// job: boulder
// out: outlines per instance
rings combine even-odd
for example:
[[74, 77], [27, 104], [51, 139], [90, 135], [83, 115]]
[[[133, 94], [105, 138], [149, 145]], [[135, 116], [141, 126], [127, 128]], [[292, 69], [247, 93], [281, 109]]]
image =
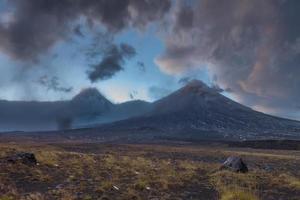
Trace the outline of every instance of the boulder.
[[7, 162], [12, 163], [22, 163], [28, 165], [36, 165], [37, 163], [37, 161], [34, 154], [32, 153], [28, 153], [24, 152], [22, 153], [18, 153], [14, 155], [10, 156], [9, 155], [6, 159]]
[[223, 164], [222, 163], [221, 169], [228, 169], [235, 172], [239, 172], [244, 173], [248, 172], [248, 168], [246, 164], [242, 159], [243, 158], [241, 158], [237, 156], [230, 156], [230, 158], [229, 156]]

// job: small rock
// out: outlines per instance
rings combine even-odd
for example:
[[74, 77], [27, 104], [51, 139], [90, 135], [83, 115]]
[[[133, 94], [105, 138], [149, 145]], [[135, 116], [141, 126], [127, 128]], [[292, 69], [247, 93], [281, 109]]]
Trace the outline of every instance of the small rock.
[[135, 174], [137, 175], [141, 174], [137, 171], [135, 171]]
[[230, 156], [230, 158], [229, 156], [225, 162], [224, 162], [220, 168], [221, 169], [228, 169], [235, 172], [239, 172], [244, 173], [248, 172], [248, 168], [246, 164], [240, 157], [234, 156]]
[[17, 154], [10, 156], [9, 155], [6, 159], [7, 162], [12, 163], [22, 163], [28, 165], [37, 165], [37, 161], [34, 154], [32, 153], [17, 153]]
[[60, 184], [55, 187], [57, 189], [62, 189], [63, 188], [63, 184]]
[[263, 169], [269, 172], [271, 172], [273, 169], [271, 166], [267, 165], [265, 165]]
[[120, 189], [116, 186], [114, 186], [112, 187], [116, 190], [118, 190]]

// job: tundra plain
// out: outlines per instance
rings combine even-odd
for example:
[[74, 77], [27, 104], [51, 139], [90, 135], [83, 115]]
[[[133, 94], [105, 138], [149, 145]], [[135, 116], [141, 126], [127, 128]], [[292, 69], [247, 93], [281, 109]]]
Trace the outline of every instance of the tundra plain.
[[[11, 141], [0, 144], [0, 200], [7, 200], [22, 199], [20, 200], [61, 199], [71, 200], [80, 199], [90, 200], [94, 199], [111, 200], [137, 200], [141, 199], [162, 200], [178, 200], [182, 199], [207, 200], [219, 199], [224, 200], [281, 200], [298, 200], [300, 196], [300, 150], [287, 150], [255, 149], [247, 147], [235, 147], [231, 145], [211, 142], [205, 143], [172, 143], [164, 144], [160, 143], [152, 144], [120, 144], [69, 142], [29, 142]], [[219, 170], [220, 165], [230, 155], [238, 155], [248, 164], [249, 173], [236, 173], [226, 170]], [[5, 162], [5, 157], [19, 152], [30, 152], [35, 154], [38, 164], [33, 166], [20, 163], [11, 163]]]

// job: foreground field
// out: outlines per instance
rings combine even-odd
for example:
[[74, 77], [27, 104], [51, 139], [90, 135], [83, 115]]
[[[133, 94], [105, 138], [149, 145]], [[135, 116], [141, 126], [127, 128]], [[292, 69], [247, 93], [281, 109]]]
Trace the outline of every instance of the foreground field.
[[[143, 199], [160, 200], [166, 199], [175, 200], [180, 199], [211, 200], [215, 199], [230, 200], [300, 200], [300, 151], [272, 150], [255, 150], [243, 148], [229, 148], [225, 146], [176, 144], [170, 145], [114, 144], [74, 143], [64, 143], [40, 144], [34, 143], [18, 144], [14, 143], [6, 144], [2, 143], [0, 147], [0, 158], [20, 152], [31, 152], [35, 154], [39, 164], [31, 167], [20, 163], [14, 164], [0, 161], [0, 200], [27, 199], [71, 199], [79, 199], [90, 200], [95, 199], [110, 200], [124, 200], [128, 199], [135, 200]], [[242, 174], [218, 170], [222, 162], [230, 155], [239, 155], [247, 162], [250, 171], [246, 174]]]

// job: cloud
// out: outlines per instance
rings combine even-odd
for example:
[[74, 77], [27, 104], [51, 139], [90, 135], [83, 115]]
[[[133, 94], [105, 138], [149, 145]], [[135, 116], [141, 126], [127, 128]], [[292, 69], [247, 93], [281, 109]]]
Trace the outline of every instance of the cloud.
[[91, 66], [92, 68], [93, 69], [88, 72], [88, 76], [91, 82], [95, 82], [99, 80], [105, 80], [110, 78], [118, 72], [124, 69], [123, 68], [122, 66], [126, 60], [131, 58], [136, 55], [136, 52], [133, 46], [123, 43], [119, 45], [112, 44], [106, 51], [105, 51], [102, 59], [100, 63], [95, 64]]
[[291, 106], [300, 101], [300, 51], [300, 24], [299, 17], [300, 1], [294, 0], [285, 1], [279, 0], [254, 0], [250, 1], [232, 0], [225, 1], [213, 0], [194, 1], [189, 4], [177, 1], [169, 21], [170, 26], [164, 37], [166, 49], [164, 53], [157, 58], [156, 62], [162, 71], [171, 74], [183, 74], [194, 69], [205, 67], [209, 70], [210, 74], [218, 77], [216, 84], [223, 88], [229, 88], [242, 103], [258, 108], [267, 106], [281, 110], [283, 114], [290, 111]]
[[80, 37], [84, 37], [84, 35], [81, 29], [81, 27], [82, 26], [78, 25], [73, 29], [73, 31], [75, 34], [76, 35]]
[[[6, 7], [0, 11], [0, 51], [24, 66], [40, 61], [40, 57], [47, 54], [54, 46], [61, 42], [68, 41], [74, 35], [80, 37], [90, 32], [97, 36], [95, 44], [90, 46], [91, 51], [87, 53], [92, 67], [88, 75], [92, 82], [109, 78], [123, 69], [123, 65], [132, 55], [121, 48], [120, 44], [114, 44], [115, 35], [128, 28], [136, 30], [143, 30], [152, 22], [159, 22], [164, 32], [162, 37], [166, 51], [154, 60], [163, 72], [174, 75], [180, 75], [192, 70], [204, 67], [209, 70], [210, 75], [215, 75], [219, 78], [214, 83], [219, 87], [231, 92], [240, 102], [256, 108], [268, 107], [284, 114], [294, 110], [300, 100], [300, 66], [300, 22], [299, 17], [300, 1], [296, 0], [203, 0], [199, 1], [159, 0], [63, 0], [13, 0], [5, 2]], [[160, 93], [155, 88], [153, 94]], [[99, 28], [104, 34], [98, 34]]]
[[189, 77], [183, 77], [179, 79], [178, 82], [179, 84], [184, 85], [188, 84], [190, 81], [194, 79], [195, 78]]
[[[49, 79], [45, 82], [41, 82], [47, 90], [60, 90], [60, 92], [68, 92], [69, 87], [58, 86], [51, 78], [56, 74], [60, 74], [66, 76], [71, 76], [75, 73], [65, 74], [68, 68], [81, 73], [86, 71], [85, 66], [93, 66], [90, 70], [90, 78], [94, 81], [110, 78], [117, 72], [123, 69], [123, 64], [130, 53], [123, 49], [121, 54], [105, 53], [106, 49], [114, 45], [118, 46], [117, 49], [121, 48], [118, 44], [114, 44], [115, 35], [121, 32], [130, 29], [142, 32], [152, 23], [159, 23], [166, 15], [171, 7], [171, 0], [150, 0], [49, 0], [11, 0], [2, 2], [0, 12], [0, 53], [2, 63], [3, 57], [10, 62], [8, 71], [14, 74], [28, 74], [28, 76], [24, 76], [19, 80], [8, 80], [6, 90], [10, 90], [8, 95], [4, 98], [17, 98], [22, 94], [22, 99], [33, 99], [40, 96], [39, 92], [34, 90], [31, 84], [37, 84], [32, 82], [43, 74], [47, 74]], [[73, 64], [79, 65], [79, 63], [72, 63], [65, 59], [72, 59], [75, 54], [69, 55], [70, 51], [79, 52], [77, 61], [82, 59], [84, 63], [80, 64], [85, 70], [73, 67]], [[63, 69], [55, 69], [53, 62], [61, 62], [61, 60], [65, 61], [69, 64], [61, 65]], [[88, 44], [91, 44], [89, 54], [84, 54]], [[78, 85], [78, 78], [72, 78], [74, 85]], [[18, 92], [13, 92], [14, 87], [18, 88]], [[66, 53], [60, 50], [66, 48]], [[53, 98], [55, 95], [47, 97]], [[7, 65], [4, 61], [3, 65]], [[89, 40], [93, 38], [92, 42]]]
[[146, 72], [146, 67], [144, 62], [140, 61], [138, 61], [137, 64], [137, 66], [141, 73], [142, 72]]
[[154, 21], [161, 20], [170, 8], [171, 4], [170, 0], [161, 1], [157, 0], [150, 1], [146, 0], [88, 0], [50, 0], [14, 0], [6, 2], [6, 6], [11, 10], [5, 19], [0, 21], [0, 50], [14, 59], [24, 61], [34, 62], [38, 61], [40, 56], [46, 53], [52, 47], [59, 42], [70, 38], [72, 34], [82, 35], [81, 30], [77, 27], [73, 28], [75, 23], [80, 19], [85, 19], [85, 25], [92, 30], [96, 25], [100, 25], [106, 29], [109, 33], [114, 34], [128, 27], [133, 27], [142, 29], [150, 23]]
[[72, 91], [73, 89], [73, 87], [65, 87], [61, 86], [61, 82], [60, 84], [59, 79], [57, 76], [50, 77], [46, 75], [42, 76], [37, 80], [37, 83], [44, 87], [48, 90], [52, 90], [56, 92], [61, 92], [68, 93]]

